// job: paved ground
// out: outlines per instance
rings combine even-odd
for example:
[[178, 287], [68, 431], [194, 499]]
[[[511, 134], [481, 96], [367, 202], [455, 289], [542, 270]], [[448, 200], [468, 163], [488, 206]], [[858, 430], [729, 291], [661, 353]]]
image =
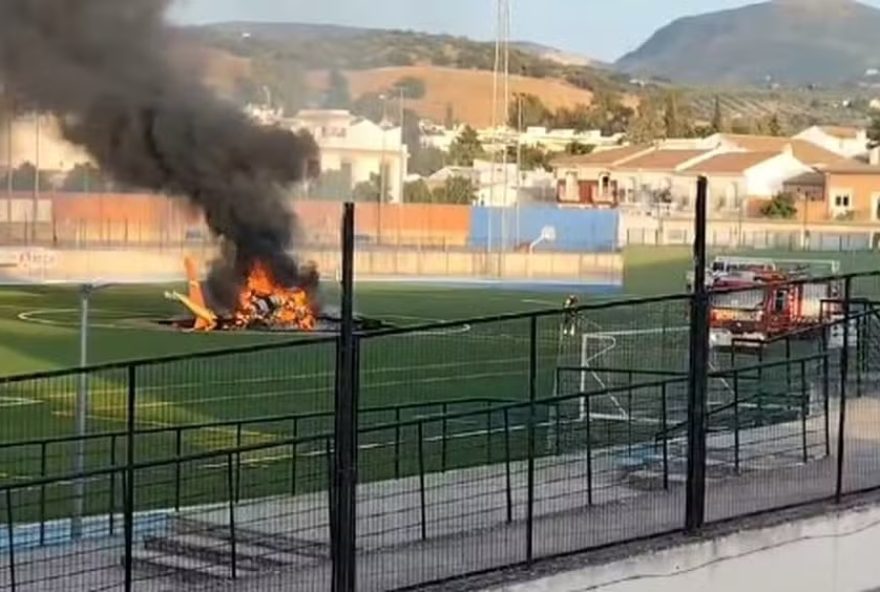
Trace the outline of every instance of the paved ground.
[[[387, 590], [517, 563], [526, 560], [527, 471], [524, 463], [511, 463], [509, 486], [505, 464], [426, 476], [423, 518], [419, 479], [413, 478], [365, 485], [359, 488], [358, 545], [359, 590]], [[533, 557], [540, 558], [680, 529], [684, 519], [684, 490], [674, 472], [669, 491], [643, 489], [657, 484], [649, 469], [637, 478], [621, 468], [621, 450], [593, 456], [593, 506], [588, 506], [587, 461], [582, 453], [537, 461]], [[707, 493], [707, 520], [714, 521], [833, 496], [835, 486], [838, 412], [835, 408], [830, 416], [832, 456], [824, 457], [824, 420], [816, 416], [807, 423], [809, 464], [802, 464], [802, 424], [798, 422], [743, 432], [742, 473], [736, 476], [716, 463], [729, 462], [732, 434], [713, 435], [708, 442], [715, 463]], [[236, 513], [236, 527], [253, 535], [263, 535], [312, 549], [293, 567], [278, 571], [262, 570], [236, 581], [186, 581], [156, 572], [139, 571], [135, 590], [190, 590], [217, 589], [246, 592], [272, 590], [329, 590], [329, 562], [325, 550], [329, 540], [327, 495], [317, 494], [241, 504]], [[122, 541], [112, 540], [19, 554], [16, 558], [17, 590], [32, 592], [67, 590], [120, 590], [123, 576], [119, 564]], [[847, 408], [846, 489], [855, 490], [880, 485], [880, 400], [868, 398], [851, 401]], [[222, 529], [229, 527], [226, 508], [184, 512], [187, 521]], [[12, 589], [8, 562], [0, 572], [0, 589]], [[681, 446], [675, 443], [670, 450], [675, 471]], [[508, 489], [511, 511], [508, 518]]]

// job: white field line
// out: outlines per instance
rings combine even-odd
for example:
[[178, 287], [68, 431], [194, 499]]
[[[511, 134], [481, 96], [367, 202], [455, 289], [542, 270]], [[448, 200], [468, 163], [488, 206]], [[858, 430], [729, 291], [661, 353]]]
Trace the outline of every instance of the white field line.
[[[582, 366], [588, 368], [593, 361], [614, 350], [617, 346], [617, 340], [615, 336], [603, 334], [601, 325], [596, 322], [589, 319], [584, 319], [584, 321], [599, 330], [599, 333], [586, 333], [582, 334]], [[587, 342], [592, 339], [598, 340], [600, 344], [604, 341], [608, 345], [591, 356], [587, 356]], [[609, 395], [612, 402], [620, 411], [623, 418], [626, 418], [626, 412], [615, 396]], [[608, 386], [594, 370], [590, 373], [603, 390]], [[586, 402], [583, 397], [580, 402], [580, 419], [583, 420], [586, 414]], [[586, 377], [582, 372], [581, 387], [581, 391], [586, 392]]]
[[[214, 381], [168, 383], [170, 384], [138, 386], [138, 391], [145, 392], [198, 388], [264, 384], [269, 383], [310, 380], [324, 378], [329, 380], [333, 378], [333, 373], [329, 371], [307, 374], [292, 374]], [[380, 368], [361, 371], [366, 375], [381, 375], [430, 370], [458, 369], [464, 366], [486, 366], [523, 363], [528, 361], [528, 357], [519, 357], [487, 360], [454, 362]], [[46, 395], [43, 399], [60, 400], [75, 397], [76, 391], [64, 391]], [[317, 392], [332, 387], [329, 382], [323, 387], [315, 387], [303, 390], [285, 391], [290, 394]], [[103, 393], [114, 391], [124, 392], [124, 385], [117, 388], [92, 388], [93, 393]], [[184, 403], [212, 402], [226, 398], [206, 398], [204, 399], [187, 399]], [[400, 382], [365, 384], [367, 388], [400, 384]], [[484, 374], [457, 374], [454, 379], [477, 377]], [[273, 394], [278, 391], [268, 391]], [[424, 379], [417, 382], [425, 382]]]
[[39, 405], [46, 403], [43, 401], [20, 397], [12, 397], [0, 396], [0, 408], [21, 407]]

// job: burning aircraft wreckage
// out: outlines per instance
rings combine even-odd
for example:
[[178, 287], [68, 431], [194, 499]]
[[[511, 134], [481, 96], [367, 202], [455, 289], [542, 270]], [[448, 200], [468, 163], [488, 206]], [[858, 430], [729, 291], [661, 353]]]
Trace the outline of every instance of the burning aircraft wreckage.
[[[99, 168], [119, 184], [186, 200], [201, 212], [220, 248], [220, 255], [209, 267], [205, 290], [196, 276], [196, 265], [189, 263], [190, 285], [188, 295], [169, 293], [193, 314], [189, 321], [176, 321], [176, 325], [199, 331], [263, 329], [317, 332], [338, 325], [319, 307], [316, 269], [301, 265], [291, 256], [297, 224], [289, 205], [288, 188], [319, 175], [320, 154], [315, 140], [308, 134], [252, 122], [238, 106], [218, 98], [187, 68], [180, 67], [176, 52], [185, 51], [165, 16], [173, 0], [1, 0], [0, 5], [0, 78], [5, 92], [35, 112], [55, 115], [66, 140], [85, 149]], [[377, 325], [361, 319], [359, 329]]]
[[[190, 314], [184, 317], [175, 318], [161, 323], [186, 331], [198, 332], [255, 330], [262, 331], [333, 333], [338, 332], [340, 319], [321, 306], [315, 290], [308, 290], [301, 287], [287, 287], [276, 281], [269, 267], [259, 261], [253, 265], [238, 293], [234, 310], [225, 311], [210, 298], [210, 293], [199, 279], [197, 262], [188, 257], [185, 261], [188, 284], [188, 294], [171, 291], [165, 293], [165, 298], [182, 304]], [[360, 330], [377, 329], [390, 326], [380, 320], [361, 317], [355, 317], [356, 328]], [[311, 267], [308, 275], [314, 279], [313, 285], [317, 285], [317, 271]]]

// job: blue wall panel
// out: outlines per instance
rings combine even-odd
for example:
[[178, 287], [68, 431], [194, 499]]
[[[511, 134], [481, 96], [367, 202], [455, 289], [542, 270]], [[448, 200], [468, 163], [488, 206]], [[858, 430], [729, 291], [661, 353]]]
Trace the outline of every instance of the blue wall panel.
[[503, 248], [508, 250], [531, 243], [540, 237], [544, 228], [553, 228], [557, 240], [539, 244], [534, 250], [555, 251], [603, 252], [616, 250], [617, 245], [619, 213], [615, 210], [575, 209], [548, 206], [530, 206], [517, 208], [472, 207], [470, 243], [473, 248], [498, 250]]

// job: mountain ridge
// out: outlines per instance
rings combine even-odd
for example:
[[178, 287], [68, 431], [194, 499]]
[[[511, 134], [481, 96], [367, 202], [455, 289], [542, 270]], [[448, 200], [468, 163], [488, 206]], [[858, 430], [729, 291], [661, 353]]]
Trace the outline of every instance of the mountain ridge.
[[660, 76], [680, 82], [750, 84], [763, 83], [769, 80], [790, 84], [840, 84], [859, 78], [867, 69], [880, 67], [880, 51], [875, 50], [877, 33], [880, 29], [880, 10], [853, 0], [773, 0], [742, 7], [680, 18], [659, 29], [641, 46], [618, 60], [614, 66], [625, 72]]

